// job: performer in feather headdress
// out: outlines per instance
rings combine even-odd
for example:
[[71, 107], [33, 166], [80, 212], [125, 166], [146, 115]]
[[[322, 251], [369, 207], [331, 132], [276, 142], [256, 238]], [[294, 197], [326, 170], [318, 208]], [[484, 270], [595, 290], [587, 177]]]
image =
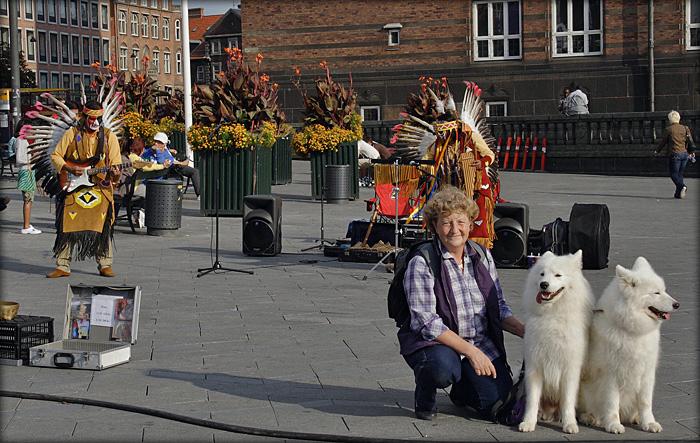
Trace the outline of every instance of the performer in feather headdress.
[[419, 213], [432, 195], [445, 185], [457, 186], [474, 198], [480, 210], [470, 234], [469, 238], [491, 249], [495, 234], [493, 226], [493, 213], [498, 195], [498, 176], [495, 163], [496, 157], [492, 148], [494, 141], [486, 124], [482, 117], [483, 107], [480, 88], [474, 82], [467, 82], [461, 113], [457, 114], [456, 106], [445, 77], [439, 80], [421, 77], [421, 93], [409, 95], [406, 112], [401, 114], [405, 122], [394, 127], [395, 135], [391, 143], [399, 142], [403, 145], [396, 150], [401, 157], [435, 161], [434, 165], [424, 178], [421, 195], [422, 201], [413, 215]]
[[56, 171], [69, 173], [76, 177], [92, 173], [85, 168], [105, 168], [105, 175], [97, 174], [94, 185], [80, 188], [59, 197], [57, 204], [57, 216], [56, 223], [57, 235], [54, 247], [54, 252], [56, 259], [56, 269], [47, 275], [50, 279], [70, 275], [70, 265], [72, 256], [79, 260], [95, 256], [100, 274], [107, 277], [115, 276], [112, 270], [112, 227], [114, 220], [113, 191], [113, 182], [117, 182], [120, 171], [121, 159], [119, 144], [116, 134], [101, 125], [104, 111], [98, 102], [87, 102], [82, 110], [82, 116], [78, 126], [67, 130], [51, 155], [51, 161]]

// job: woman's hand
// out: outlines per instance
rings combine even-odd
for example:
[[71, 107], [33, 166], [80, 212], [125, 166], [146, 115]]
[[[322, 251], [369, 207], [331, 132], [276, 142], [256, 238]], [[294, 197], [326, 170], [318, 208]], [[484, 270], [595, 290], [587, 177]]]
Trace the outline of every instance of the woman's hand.
[[480, 376], [487, 376], [495, 379], [497, 377], [496, 370], [491, 361], [482, 351], [475, 347], [467, 354], [465, 356], [468, 360], [473, 368], [476, 374]]

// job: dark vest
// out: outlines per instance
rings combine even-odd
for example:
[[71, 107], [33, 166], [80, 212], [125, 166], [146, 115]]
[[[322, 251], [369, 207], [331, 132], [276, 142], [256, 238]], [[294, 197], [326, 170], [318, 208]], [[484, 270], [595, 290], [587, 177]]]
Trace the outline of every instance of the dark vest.
[[[481, 262], [479, 253], [468, 244], [467, 251], [471, 264], [474, 268], [475, 278], [480, 291], [485, 298], [487, 318], [487, 336], [493, 341], [501, 356], [506, 362], [506, 353], [500, 319], [500, 311], [495, 283], [491, 277], [487, 267]], [[440, 276], [435, 278], [434, 292], [436, 299], [436, 312], [447, 328], [457, 333], [457, 319], [456, 302], [445, 261], [443, 259]], [[410, 330], [410, 320], [400, 328], [397, 334], [400, 346], [400, 355], [408, 355], [422, 348], [439, 344], [436, 340], [425, 340], [421, 334]]]

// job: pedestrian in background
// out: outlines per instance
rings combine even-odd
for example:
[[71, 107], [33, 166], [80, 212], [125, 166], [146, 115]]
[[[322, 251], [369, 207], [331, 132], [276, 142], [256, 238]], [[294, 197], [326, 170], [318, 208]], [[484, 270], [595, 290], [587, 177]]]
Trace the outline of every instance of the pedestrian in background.
[[570, 94], [570, 89], [569, 87], [565, 87], [562, 92], [559, 100], [558, 109], [561, 115], [566, 115], [566, 111], [565, 106], [566, 100]]
[[36, 182], [34, 172], [30, 168], [28, 151], [29, 141], [19, 135], [21, 127], [28, 122], [23, 117], [18, 123], [15, 129], [14, 136], [15, 141], [14, 146], [16, 154], [16, 163], [19, 168], [17, 176], [17, 189], [21, 191], [23, 199], [23, 226], [20, 230], [20, 234], [28, 234], [33, 235], [40, 234], [43, 232], [30, 224], [32, 204], [34, 200], [36, 189]]
[[563, 104], [564, 110], [564, 114], [568, 116], [576, 115], [589, 114], [589, 101], [587, 96], [581, 89], [579, 85], [576, 85], [570, 93], [566, 97]]
[[687, 190], [684, 180], [683, 174], [689, 160], [695, 162], [694, 143], [690, 129], [686, 126], [680, 124], [680, 114], [673, 109], [668, 115], [669, 124], [666, 128], [662, 137], [655, 151], [656, 154], [660, 154], [663, 150], [665, 155], [667, 155], [669, 160], [669, 175], [675, 186], [674, 198], [680, 199], [685, 198]]

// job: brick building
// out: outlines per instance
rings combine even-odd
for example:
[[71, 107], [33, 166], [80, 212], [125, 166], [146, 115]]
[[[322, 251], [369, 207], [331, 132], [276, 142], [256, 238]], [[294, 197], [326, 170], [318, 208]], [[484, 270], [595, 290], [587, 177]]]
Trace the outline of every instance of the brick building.
[[205, 84], [211, 83], [214, 75], [226, 68], [228, 56], [223, 48], [241, 47], [241, 17], [240, 10], [236, 8], [231, 8], [225, 14], [204, 16], [201, 8], [189, 9], [190, 25], [190, 38], [192, 83]]
[[166, 90], [183, 89], [182, 38], [182, 28], [180, 2], [171, 0], [112, 0], [111, 5], [111, 13], [114, 32], [112, 34], [116, 57], [116, 64], [119, 69], [132, 71], [142, 69], [143, 56], [148, 56], [150, 60], [149, 75], [157, 80], [159, 85]]
[[[264, 67], [282, 87], [281, 98], [291, 120], [300, 121], [301, 97], [289, 84], [293, 66], [300, 66], [308, 81], [320, 73], [318, 62], [326, 59], [337, 79], [347, 81], [347, 73], [351, 72], [359, 103], [366, 119], [395, 119], [405, 103], [407, 94], [417, 90], [419, 75], [448, 76], [457, 101], [463, 93], [462, 79], [476, 81], [482, 86], [490, 115], [537, 115], [556, 114], [559, 95], [565, 86], [577, 83], [589, 94], [591, 113], [649, 110], [648, 2], [641, 0], [437, 0], [433, 1], [367, 0], [318, 2], [311, 0], [243, 0], [242, 7], [243, 44], [247, 53], [261, 52], [266, 56]], [[700, 93], [698, 80], [700, 47], [700, 0], [668, 0], [654, 2], [655, 109], [700, 109]]]

